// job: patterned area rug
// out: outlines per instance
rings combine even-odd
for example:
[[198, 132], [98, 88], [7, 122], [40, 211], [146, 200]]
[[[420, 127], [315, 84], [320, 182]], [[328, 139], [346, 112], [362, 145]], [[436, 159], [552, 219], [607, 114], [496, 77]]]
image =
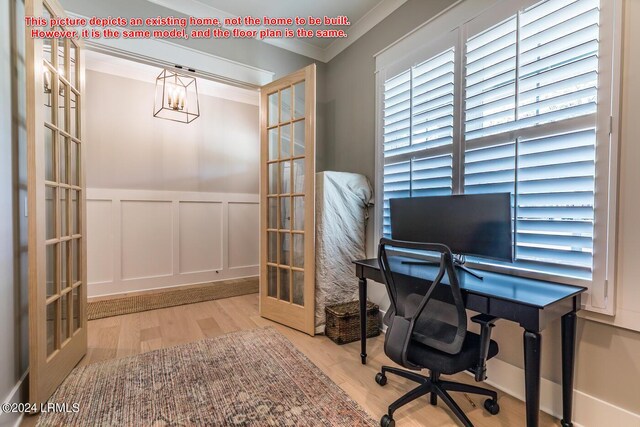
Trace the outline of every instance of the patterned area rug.
[[209, 283], [204, 285], [125, 297], [89, 302], [87, 308], [88, 321], [108, 317], [194, 303], [255, 293], [259, 292], [259, 281], [257, 277], [243, 279], [229, 280], [222, 282]]
[[377, 426], [376, 422], [275, 329], [269, 327], [227, 334], [223, 336], [116, 360], [97, 363], [75, 369], [50, 399], [48, 403], [79, 403], [78, 413], [41, 413], [37, 425], [42, 427], [66, 425], [83, 426], [324, 426]]

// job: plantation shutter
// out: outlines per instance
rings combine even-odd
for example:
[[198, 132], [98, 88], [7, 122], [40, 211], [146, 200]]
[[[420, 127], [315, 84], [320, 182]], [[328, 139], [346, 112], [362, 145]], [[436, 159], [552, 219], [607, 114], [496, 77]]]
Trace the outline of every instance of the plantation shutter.
[[596, 119], [598, 71], [599, 1], [595, 0], [555, 1], [542, 2], [467, 40], [465, 80], [465, 164], [464, 191], [468, 193], [510, 191], [514, 194], [515, 219], [514, 234], [516, 266], [552, 274], [591, 280], [592, 276], [593, 258]]
[[384, 82], [383, 139], [384, 146], [383, 197], [383, 235], [390, 236], [389, 207], [389, 200], [393, 198], [451, 194], [453, 164], [452, 149], [454, 130], [454, 87], [455, 53], [453, 47]]

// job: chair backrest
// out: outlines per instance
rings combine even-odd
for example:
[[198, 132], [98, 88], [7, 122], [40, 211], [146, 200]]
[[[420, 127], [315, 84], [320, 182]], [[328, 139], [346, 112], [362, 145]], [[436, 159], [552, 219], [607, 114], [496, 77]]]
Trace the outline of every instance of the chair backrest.
[[[397, 363], [410, 368], [418, 367], [407, 360], [407, 353], [412, 340], [450, 354], [460, 353], [467, 329], [467, 317], [451, 250], [446, 246], [441, 244], [400, 241], [382, 238], [379, 245], [378, 256], [379, 264], [391, 303], [388, 327], [385, 338], [385, 353]], [[395, 249], [437, 253], [440, 257], [438, 262], [434, 262], [433, 266], [413, 265], [425, 261], [403, 250], [402, 255], [387, 253], [390, 248]], [[427, 270], [431, 270], [436, 277], [432, 280], [416, 280], [415, 275], [423, 276]], [[448, 284], [441, 283], [446, 275]], [[438, 296], [437, 300], [433, 298], [435, 292]]]

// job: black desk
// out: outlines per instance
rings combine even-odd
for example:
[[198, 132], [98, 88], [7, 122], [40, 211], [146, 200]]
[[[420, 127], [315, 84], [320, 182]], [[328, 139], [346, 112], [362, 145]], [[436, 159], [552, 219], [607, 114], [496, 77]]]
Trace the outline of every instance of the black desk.
[[[562, 349], [563, 427], [573, 426], [571, 420], [575, 349], [576, 312], [581, 308], [581, 295], [587, 288], [530, 279], [483, 271], [479, 272], [485, 280], [480, 280], [461, 270], [457, 270], [463, 297], [467, 309], [516, 322], [524, 329], [523, 343], [524, 347], [526, 418], [528, 427], [538, 426], [538, 419], [540, 395], [540, 381], [541, 331], [555, 320], [561, 319]], [[359, 287], [361, 335], [361, 362], [366, 365], [366, 318], [367, 278], [383, 284], [383, 279], [376, 259], [355, 261]], [[393, 271], [416, 280], [429, 282], [434, 279], [438, 269], [437, 265], [411, 265], [402, 263], [403, 257], [395, 256], [389, 258]], [[439, 298], [438, 293], [434, 291], [434, 298]], [[443, 283], [448, 284], [446, 274]]]

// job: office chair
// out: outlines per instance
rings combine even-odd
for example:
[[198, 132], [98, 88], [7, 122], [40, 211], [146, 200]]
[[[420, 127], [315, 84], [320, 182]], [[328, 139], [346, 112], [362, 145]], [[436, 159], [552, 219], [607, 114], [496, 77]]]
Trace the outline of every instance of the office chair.
[[[438, 395], [466, 427], [473, 425], [455, 401], [449, 396], [448, 391], [478, 394], [489, 397], [484, 403], [485, 409], [495, 416], [499, 411], [496, 392], [488, 389], [441, 379], [441, 374], [450, 375], [467, 370], [474, 372], [476, 381], [486, 380], [486, 360], [498, 354], [498, 344], [489, 338], [496, 318], [483, 314], [473, 317], [472, 321], [481, 325], [481, 335], [467, 331], [467, 318], [451, 251], [446, 245], [399, 241], [382, 238], [379, 245], [378, 260], [391, 304], [384, 320], [388, 328], [385, 336], [384, 351], [389, 358], [403, 367], [415, 371], [426, 369], [430, 371], [429, 377], [394, 367], [384, 366], [374, 379], [381, 387], [387, 383], [386, 373], [391, 373], [420, 384], [391, 404], [380, 422], [382, 427], [395, 427], [393, 414], [399, 408], [422, 396], [430, 394], [430, 404], [436, 406]], [[415, 279], [425, 267], [416, 267], [414, 262], [407, 262], [407, 257], [388, 256], [387, 247], [440, 253], [439, 268], [434, 280]], [[449, 279], [449, 286], [441, 283], [446, 273]]]

